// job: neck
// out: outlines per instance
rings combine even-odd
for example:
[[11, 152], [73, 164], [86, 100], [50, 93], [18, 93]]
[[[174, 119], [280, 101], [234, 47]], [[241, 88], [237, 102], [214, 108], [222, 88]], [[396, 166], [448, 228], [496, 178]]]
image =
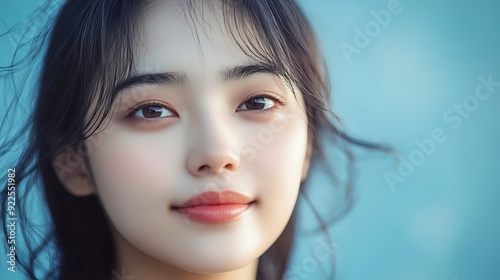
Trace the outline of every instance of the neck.
[[134, 247], [119, 234], [115, 234], [115, 249], [116, 261], [115, 268], [112, 272], [112, 276], [117, 279], [130, 279], [153, 280], [168, 280], [172, 279], [179, 280], [232, 280], [236, 279], [241, 280], [255, 280], [256, 278], [258, 263], [258, 258], [247, 265], [236, 270], [211, 274], [197, 273], [183, 270], [155, 259]]

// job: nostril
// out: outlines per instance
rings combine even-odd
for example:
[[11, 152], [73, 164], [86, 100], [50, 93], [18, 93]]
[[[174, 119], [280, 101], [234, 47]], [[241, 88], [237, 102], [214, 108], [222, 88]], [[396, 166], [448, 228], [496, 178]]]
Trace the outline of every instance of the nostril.
[[224, 167], [229, 170], [233, 170], [234, 167], [233, 164], [228, 164]]
[[199, 170], [197, 171], [201, 172], [208, 168], [208, 169], [211, 168], [207, 165], [203, 165], [197, 169]]
[[228, 163], [223, 168], [217, 169], [210, 167], [212, 166], [207, 165], [203, 165], [198, 168], [198, 172], [202, 172], [206, 170], [211, 170], [216, 173], [218, 173], [222, 171], [223, 169], [230, 170], [234, 170], [235, 166], [234, 164]]
[[195, 154], [188, 158], [187, 163], [187, 167], [191, 174], [195, 176], [206, 176], [215, 174], [219, 174], [223, 172], [234, 172], [238, 170], [240, 162], [238, 157], [227, 153], [221, 154], [216, 154], [212, 152], [211, 154]]

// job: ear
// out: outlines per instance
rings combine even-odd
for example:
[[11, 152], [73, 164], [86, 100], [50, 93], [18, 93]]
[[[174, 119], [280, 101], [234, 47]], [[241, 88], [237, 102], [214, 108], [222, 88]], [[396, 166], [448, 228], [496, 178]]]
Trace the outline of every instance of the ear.
[[311, 137], [309, 137], [307, 146], [306, 155], [304, 161], [302, 173], [301, 178], [301, 182], [304, 181], [307, 176], [310, 164], [311, 157], [312, 151], [312, 142], [313, 142]]
[[56, 175], [63, 186], [68, 192], [75, 196], [88, 196], [96, 193], [95, 187], [91, 180], [91, 176], [84, 158], [80, 155], [71, 147], [67, 147], [62, 152], [58, 153], [52, 162], [53, 167]]

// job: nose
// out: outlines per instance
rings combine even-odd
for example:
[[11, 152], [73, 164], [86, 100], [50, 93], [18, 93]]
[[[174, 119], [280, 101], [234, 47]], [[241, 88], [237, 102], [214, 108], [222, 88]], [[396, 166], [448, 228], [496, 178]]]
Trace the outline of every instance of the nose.
[[[213, 121], [211, 125], [205, 125], [201, 130], [199, 126], [191, 131], [196, 131], [187, 139], [191, 139], [190, 144], [190, 148], [187, 159], [187, 169], [193, 176], [200, 177], [218, 175], [224, 172], [236, 172], [240, 164], [240, 156], [237, 147], [236, 138], [230, 127], [221, 123], [215, 123]], [[208, 122], [205, 118], [205, 124]]]

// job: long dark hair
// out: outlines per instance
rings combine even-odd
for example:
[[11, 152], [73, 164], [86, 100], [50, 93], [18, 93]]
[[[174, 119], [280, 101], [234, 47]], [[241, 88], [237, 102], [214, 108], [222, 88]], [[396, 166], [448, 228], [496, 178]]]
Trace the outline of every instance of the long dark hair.
[[[115, 258], [111, 233], [103, 208], [96, 196], [76, 197], [68, 193], [59, 181], [52, 164], [57, 153], [69, 146], [78, 152], [78, 145], [95, 132], [108, 116], [116, 95], [112, 89], [134, 71], [133, 58], [133, 40], [137, 35], [140, 18], [150, 5], [149, 1], [127, 0], [89, 0], [85, 1], [65, 1], [44, 30], [32, 43], [38, 46], [32, 48], [28, 56], [42, 52], [41, 43], [46, 44], [39, 77], [36, 88], [36, 99], [33, 113], [24, 127], [13, 137], [1, 144], [0, 156], [5, 156], [19, 137], [26, 133], [28, 141], [22, 155], [16, 165], [17, 191], [17, 215], [24, 226], [23, 242], [27, 249], [27, 255], [18, 255], [18, 263], [30, 279], [39, 279], [36, 272], [42, 253], [54, 246], [53, 262], [42, 278], [47, 279], [111, 279]], [[331, 146], [339, 148], [348, 158], [348, 178], [352, 178], [353, 155], [349, 148], [350, 144], [379, 149], [386, 148], [351, 138], [340, 128], [340, 122], [330, 108], [330, 89], [328, 73], [311, 26], [294, 0], [224, 0], [224, 22], [233, 39], [247, 55], [258, 60], [273, 64], [286, 81], [297, 86], [304, 98], [307, 110], [308, 126], [313, 148], [311, 158], [312, 166], [322, 166], [334, 179], [333, 170], [324, 167], [328, 164], [321, 139], [328, 141]], [[259, 260], [257, 279], [281, 279], [285, 272], [293, 243], [297, 215], [295, 210], [289, 223], [279, 238]], [[51, 220], [51, 228], [44, 232], [37, 226], [30, 226], [26, 212], [27, 194], [34, 192], [40, 185]], [[333, 218], [337, 219], [352, 206], [352, 180], [348, 179], [342, 186], [345, 197], [343, 206]], [[1, 68], [4, 79], [26, 60]], [[308, 178], [301, 184], [300, 193], [312, 205], [307, 196]], [[8, 188], [1, 192], [2, 209], [7, 209]], [[2, 227], [7, 239], [9, 232], [5, 213], [2, 217]], [[86, 154], [74, 152], [74, 156], [87, 165]], [[327, 237], [327, 223], [314, 211]], [[196, 4], [186, 6], [191, 14], [196, 14]], [[30, 242], [32, 235], [41, 237], [37, 242]], [[34, 181], [21, 184], [27, 177]], [[84, 117], [88, 114], [92, 116], [87, 122]]]

